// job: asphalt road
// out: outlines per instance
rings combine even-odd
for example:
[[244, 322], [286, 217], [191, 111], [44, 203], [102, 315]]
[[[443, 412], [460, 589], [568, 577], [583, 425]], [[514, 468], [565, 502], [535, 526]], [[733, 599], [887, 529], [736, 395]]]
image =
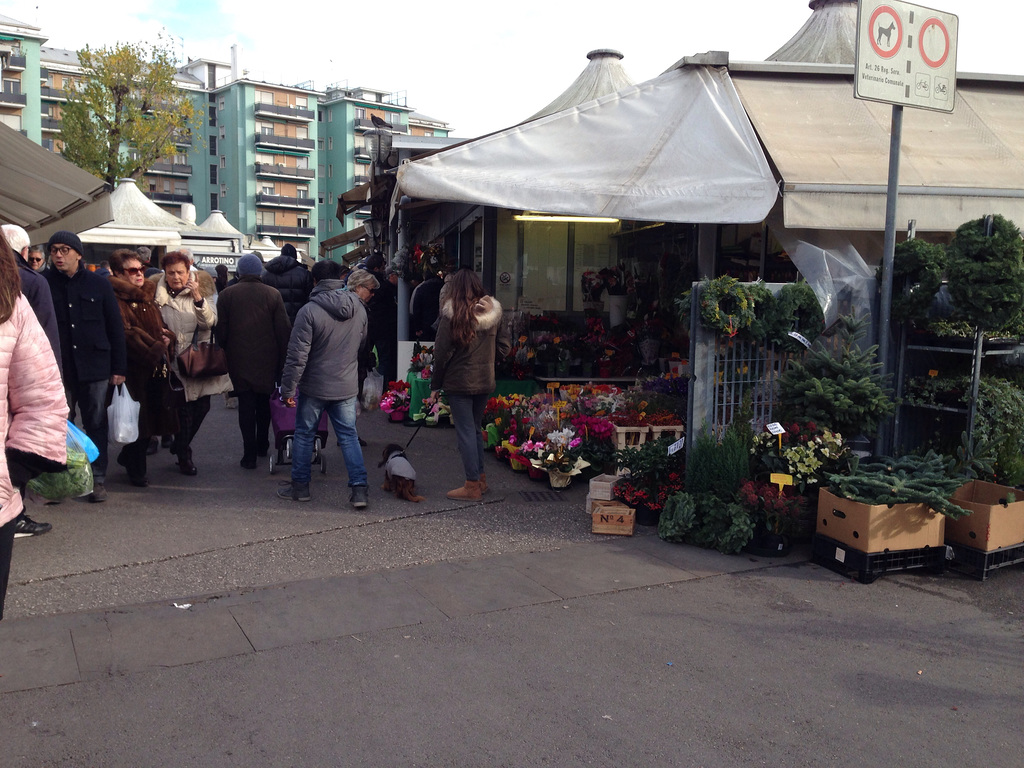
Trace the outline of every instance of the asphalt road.
[[[898, 574], [864, 586], [805, 561], [776, 566], [739, 555], [682, 581], [604, 588], [596, 594], [556, 595], [499, 607], [444, 611], [435, 618], [188, 663], [99, 676], [70, 684], [0, 694], [0, 730], [5, 766], [752, 766], [1021, 766], [1024, 701], [1023, 568], [1003, 569], [984, 583], [956, 575]], [[155, 485], [142, 492], [111, 479], [107, 505], [65, 504], [37, 515], [56, 524], [53, 534], [17, 542], [5, 629], [31, 630], [76, 611], [145, 615], [139, 603], [163, 604], [189, 596], [241, 601], [289, 581], [327, 609], [339, 574], [378, 574], [391, 584], [443, 561], [474, 568], [483, 589], [507, 558], [573, 557], [577, 572], [586, 573], [588, 552], [608, 570], [640, 546], [654, 557], [711, 557], [646, 537], [609, 550], [607, 539], [589, 534], [580, 487], [545, 501], [521, 497], [541, 487], [494, 464], [490, 504], [452, 504], [443, 492], [459, 482], [452, 432], [422, 430], [410, 451], [428, 501], [418, 505], [385, 499], [375, 490], [368, 511], [350, 510], [337, 448], [326, 476], [314, 478], [314, 502], [297, 505], [272, 498], [279, 477], [241, 470], [232, 413], [217, 404], [201, 436], [196, 479], [176, 475], [165, 452], [150, 472]], [[404, 443], [412, 431], [368, 414], [361, 423], [372, 459], [391, 438]]]

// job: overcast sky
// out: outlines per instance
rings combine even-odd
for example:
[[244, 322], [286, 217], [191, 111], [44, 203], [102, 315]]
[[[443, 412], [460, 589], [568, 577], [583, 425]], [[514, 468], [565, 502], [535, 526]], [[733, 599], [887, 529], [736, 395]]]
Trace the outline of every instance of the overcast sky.
[[[255, 79], [291, 85], [310, 80], [318, 90], [339, 82], [406, 93], [408, 105], [428, 116], [450, 122], [457, 136], [469, 137], [510, 126], [533, 114], [562, 92], [587, 65], [586, 53], [595, 48], [614, 48], [624, 53], [623, 66], [636, 83], [655, 77], [683, 56], [710, 50], [727, 50], [734, 61], [761, 61], [790, 39], [811, 15], [807, 0], [727, 0], [723, 2], [647, 0], [554, 0], [519, 5], [488, 0], [450, 0], [438, 3], [404, 0], [350, 3], [290, 3], [244, 0], [137, 0], [106, 13], [101, 4], [69, 0], [29, 0], [0, 3], [0, 14], [41, 27], [50, 46], [73, 49], [115, 42], [154, 42], [163, 29], [179, 56], [229, 61], [231, 43], [240, 44], [240, 65]], [[1018, 0], [946, 0], [931, 6], [959, 16], [958, 71], [1024, 75], [1024, 5]]]

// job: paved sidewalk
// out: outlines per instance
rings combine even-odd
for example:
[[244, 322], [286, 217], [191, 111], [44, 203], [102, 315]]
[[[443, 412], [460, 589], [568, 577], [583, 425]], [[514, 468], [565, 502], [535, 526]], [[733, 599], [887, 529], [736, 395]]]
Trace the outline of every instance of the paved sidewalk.
[[556, 550], [439, 562], [420, 566], [316, 579], [181, 600], [43, 617], [0, 621], [0, 692], [33, 689], [190, 664], [392, 628], [443, 622], [449, 619], [614, 592], [806, 561], [806, 550], [778, 559], [722, 555], [716, 552], [662, 542], [649, 530], [640, 535], [566, 546]]

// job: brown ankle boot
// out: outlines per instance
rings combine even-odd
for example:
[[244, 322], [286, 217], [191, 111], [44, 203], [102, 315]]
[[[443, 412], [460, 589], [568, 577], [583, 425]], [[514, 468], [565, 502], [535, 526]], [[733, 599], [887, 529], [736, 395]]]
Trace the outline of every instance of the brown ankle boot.
[[478, 500], [482, 498], [481, 489], [481, 483], [478, 481], [471, 481], [467, 480], [464, 486], [460, 488], [447, 492], [447, 498], [458, 500]]
[[481, 472], [479, 478], [480, 490], [481, 494], [485, 494], [489, 492], [489, 486], [487, 485], [486, 474]]

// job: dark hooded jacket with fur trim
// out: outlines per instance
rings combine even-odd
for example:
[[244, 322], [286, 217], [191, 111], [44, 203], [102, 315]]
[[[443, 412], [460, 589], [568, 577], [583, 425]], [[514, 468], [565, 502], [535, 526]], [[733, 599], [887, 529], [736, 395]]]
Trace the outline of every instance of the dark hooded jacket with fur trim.
[[468, 395], [490, 394], [495, 389], [495, 355], [506, 356], [511, 348], [510, 339], [502, 327], [502, 308], [499, 302], [489, 295], [478, 300], [473, 309], [476, 325], [476, 333], [471, 343], [465, 347], [456, 347], [452, 339], [450, 322], [453, 313], [451, 301], [447, 299], [442, 303], [440, 320], [434, 348], [434, 371], [431, 383], [432, 390], [444, 389], [446, 393]]
[[294, 325], [298, 311], [309, 299], [313, 286], [313, 279], [309, 269], [297, 260], [295, 248], [286, 244], [281, 253], [267, 264], [261, 276], [263, 283], [277, 289], [281, 294], [290, 323]]

